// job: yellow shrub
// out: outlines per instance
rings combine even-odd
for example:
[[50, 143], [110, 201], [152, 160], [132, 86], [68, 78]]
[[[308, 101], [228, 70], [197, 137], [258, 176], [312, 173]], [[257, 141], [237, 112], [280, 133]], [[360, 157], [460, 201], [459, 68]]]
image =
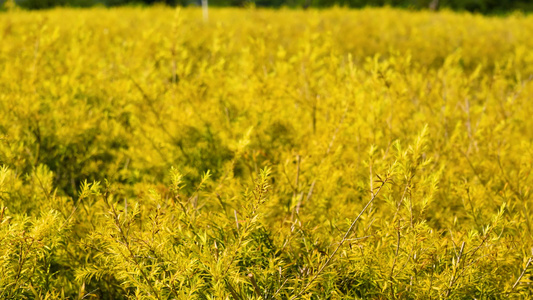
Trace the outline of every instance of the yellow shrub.
[[531, 298], [532, 216], [531, 212], [533, 107], [530, 103], [533, 91], [533, 17], [516, 14], [500, 18], [448, 12], [413, 12], [390, 9], [270, 10], [213, 9], [204, 23], [200, 9], [154, 7], [86, 10], [64, 9], [37, 12], [13, 11], [0, 13], [0, 194], [0, 274], [0, 298], [64, 298], [229, 299], [327, 299]]

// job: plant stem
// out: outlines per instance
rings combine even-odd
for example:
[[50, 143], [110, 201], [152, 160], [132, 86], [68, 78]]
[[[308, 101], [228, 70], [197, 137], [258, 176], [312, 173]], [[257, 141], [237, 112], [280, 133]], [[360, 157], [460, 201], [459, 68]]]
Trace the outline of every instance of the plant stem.
[[290, 300], [296, 299], [302, 295], [314, 282], [327, 266], [329, 265], [340, 248], [345, 242], [355, 226], [355, 225], [362, 215], [372, 203], [375, 199], [387, 181], [386, 178], [381, 184], [375, 193], [373, 193], [371, 198], [351, 224], [349, 228], [331, 255], [327, 258], [325, 262], [319, 269], [313, 277], [304, 287], [299, 293], [290, 298]]

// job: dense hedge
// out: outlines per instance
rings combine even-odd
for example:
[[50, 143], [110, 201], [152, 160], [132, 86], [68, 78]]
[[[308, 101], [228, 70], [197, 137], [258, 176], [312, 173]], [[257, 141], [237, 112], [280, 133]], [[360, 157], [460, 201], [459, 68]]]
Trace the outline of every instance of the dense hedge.
[[344, 10], [309, 10], [213, 9], [205, 22], [200, 9], [157, 7], [77, 10], [23, 11], [14, 9], [0, 15], [0, 247], [0, 299], [438, 299], [525, 299], [533, 297], [532, 280], [533, 130], [533, 17], [516, 14], [499, 19], [445, 11], [437, 13], [387, 9]]

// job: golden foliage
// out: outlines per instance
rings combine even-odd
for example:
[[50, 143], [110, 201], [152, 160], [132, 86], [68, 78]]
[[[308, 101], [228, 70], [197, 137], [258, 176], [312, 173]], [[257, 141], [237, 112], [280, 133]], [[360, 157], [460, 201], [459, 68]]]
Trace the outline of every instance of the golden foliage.
[[12, 10], [0, 14], [0, 197], [0, 298], [201, 299], [327, 299], [531, 298], [532, 217], [531, 210], [533, 114], [533, 17], [519, 14], [498, 18], [448, 12], [412, 12], [389, 9], [273, 10], [212, 9], [209, 22], [203, 22], [200, 10], [156, 7], [84, 10], [64, 9], [36, 12]]

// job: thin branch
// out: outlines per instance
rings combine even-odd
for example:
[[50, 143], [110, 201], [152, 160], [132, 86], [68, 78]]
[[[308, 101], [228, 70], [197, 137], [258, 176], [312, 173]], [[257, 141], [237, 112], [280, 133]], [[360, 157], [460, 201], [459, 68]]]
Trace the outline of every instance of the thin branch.
[[[108, 198], [109, 196], [108, 191], [106, 191], [103, 196], [103, 200], [106, 205], [110, 211], [114, 222], [119, 232], [123, 242], [130, 256], [129, 258], [134, 262], [141, 274], [143, 278], [147, 283], [151, 291], [157, 299], [161, 300], [160, 295], [156, 292], [155, 288], [134, 254], [130, 246], [130, 244], [125, 232], [120, 223], [118, 214], [114, 206], [110, 203]], [[125, 256], [122, 251], [119, 251], [122, 256], [128, 261], [128, 257]]]
[[228, 280], [225, 280], [226, 286], [227, 284], [228, 289], [231, 294], [233, 298], [233, 299], [240, 300], [242, 299], [237, 293], [234, 288]]
[[531, 263], [533, 259], [532, 257], [530, 257], [527, 262], [526, 265], [523, 270], [521, 274], [516, 281], [512, 287], [511, 291], [512, 291], [517, 287], [521, 280], [524, 275], [525, 275], [526, 271]]
[[256, 282], [253, 274], [251, 273], [250, 273], [247, 275], [251, 282], [253, 287], [254, 287], [254, 291], [257, 297], [264, 299], [261, 295], [261, 291]]
[[334, 257], [338, 251], [342, 246], [348, 238], [351, 233], [357, 222], [363, 214], [376, 198], [387, 181], [389, 179], [385, 179], [381, 184], [375, 193], [373, 193], [371, 198], [351, 224], [349, 228], [333, 252], [326, 260], [313, 277], [304, 287], [299, 293], [290, 298], [290, 300], [296, 299], [300, 297], [314, 282], [323, 271], [332, 261]]
[[[297, 195], [299, 192], [299, 182], [300, 172], [301, 156], [297, 154], [296, 158], [297, 162], [297, 169], [295, 181], [295, 187], [293, 190], [293, 199], [297, 199]], [[303, 192], [298, 198], [297, 203], [293, 210], [292, 209], [292, 214], [291, 218], [293, 222], [294, 222], [296, 215], [296, 211], [300, 209], [299, 208], [301, 204], [301, 200], [303, 196]]]
[[453, 286], [459, 277], [457, 275], [457, 271], [459, 267], [463, 253], [465, 245], [465, 242], [463, 242], [458, 256], [457, 257], [457, 263], [456, 261], [454, 272], [450, 280], [449, 286], [446, 292], [446, 297], [448, 297], [451, 291]]

